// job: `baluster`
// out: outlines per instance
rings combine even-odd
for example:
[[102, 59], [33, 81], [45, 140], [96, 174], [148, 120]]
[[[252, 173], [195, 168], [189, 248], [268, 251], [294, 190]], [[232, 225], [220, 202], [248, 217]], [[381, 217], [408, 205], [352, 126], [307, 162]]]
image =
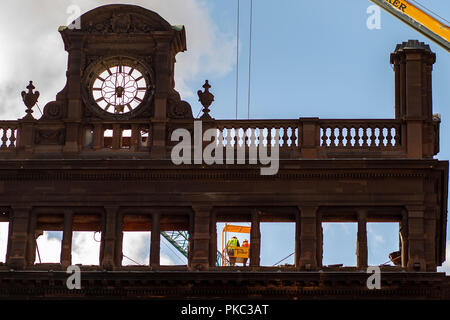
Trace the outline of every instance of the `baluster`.
[[354, 147], [361, 147], [361, 143], [360, 128], [359, 126], [356, 126], [354, 127], [355, 131], [355, 137], [354, 135], [355, 142]]
[[384, 139], [383, 126], [381, 125], [377, 125], [378, 133], [377, 140], [378, 138], [378, 147], [383, 147], [384, 145]]
[[247, 126], [242, 128], [243, 130], [243, 145], [247, 150], [249, 146], [249, 127]]
[[351, 148], [352, 146], [351, 140], [352, 138], [351, 131], [353, 127], [352, 125], [348, 127], [347, 126], [346, 142], [345, 146], [348, 148]]
[[232, 145], [234, 149], [236, 149], [238, 145], [239, 140], [238, 131], [240, 129], [236, 128], [232, 128], [230, 131], [234, 132], [234, 135], [231, 136], [232, 139], [231, 140]]
[[337, 127], [338, 135], [337, 139], [338, 137], [338, 145], [339, 147], [343, 147], [344, 146], [343, 142], [344, 138], [343, 133], [344, 127], [340, 125], [338, 126]]
[[[239, 142], [243, 141], [242, 142], [242, 144], [238, 144], [241, 146], [245, 148], [246, 148], [246, 132], [244, 127], [240, 128], [239, 129]], [[242, 132], [242, 137], [241, 135]]]
[[[386, 125], [382, 125], [381, 127], [380, 125], [380, 135], [379, 140], [380, 138], [380, 142], [379, 146], [384, 148], [384, 147], [388, 146], [389, 142], [387, 138], [388, 132], [389, 130]], [[386, 133], [385, 131], [386, 128]]]
[[336, 145], [336, 141], [335, 143], [336, 138], [335, 133], [335, 127], [330, 127], [331, 131], [330, 140], [330, 145], [328, 146], [333, 147], [337, 146]]
[[284, 127], [280, 126], [276, 129], [277, 131], [275, 133], [277, 137], [276, 139], [277, 141], [278, 146], [281, 148], [286, 146], [284, 139], [285, 131], [286, 129]]
[[267, 147], [267, 135], [266, 137], [264, 133], [266, 129], [265, 127], [261, 127], [263, 128], [259, 128], [259, 142], [260, 146], [264, 146], [265, 144]]
[[226, 143], [225, 141], [225, 147], [232, 147], [231, 141], [233, 140], [231, 134], [231, 127], [225, 127], [223, 128], [227, 130], [227, 133], [225, 139]]
[[223, 133], [224, 127], [222, 126], [218, 126], [218, 134], [217, 139], [218, 147], [224, 148], [223, 143], [224, 139], [223, 137]]
[[287, 126], [283, 128], [283, 132], [282, 139], [283, 148], [288, 149], [290, 149], [292, 146], [292, 141], [290, 145], [289, 142], [289, 137], [288, 132], [290, 128], [291, 127]]
[[11, 127], [10, 129], [11, 131], [11, 135], [9, 140], [10, 140], [9, 148], [12, 149], [14, 149], [16, 146], [16, 129], [15, 127]]
[[364, 128], [361, 124], [359, 128], [363, 130], [363, 134], [362, 139], [363, 140], [362, 147], [367, 147], [368, 145], [367, 141], [368, 139], [367, 132], [367, 128]]
[[370, 147], [371, 147], [375, 148], [376, 146], [376, 131], [375, 133], [376, 126], [374, 125], [373, 125], [369, 126], [369, 127], [371, 131], [370, 139], [371, 143], [370, 141]]
[[[386, 146], [391, 147], [393, 146], [392, 141], [392, 127], [387, 127], [387, 137], [386, 135], [387, 142]], [[395, 134], [395, 146], [399, 146], [398, 145], [399, 140], [397, 140], [397, 135], [398, 131], [394, 126]]]
[[2, 139], [1, 137], [2, 144], [0, 148], [2, 149], [6, 149], [7, 147], [7, 143], [8, 139], [7, 135], [8, 127], [5, 127], [1, 129], [3, 134], [2, 135]]
[[270, 127], [265, 128], [267, 129], [267, 134], [266, 141], [267, 139], [266, 146], [268, 149], [272, 144], [272, 128]]
[[257, 147], [256, 139], [257, 141], [256, 132], [256, 128], [255, 126], [251, 126], [249, 127], [250, 131], [249, 146], [249, 148], [252, 148]]
[[284, 145], [281, 140], [282, 140], [281, 132], [281, 128], [282, 127], [278, 126], [274, 128], [274, 146], [276, 147], [280, 147], [284, 146]]
[[[273, 129], [272, 139], [273, 141], [273, 146], [280, 146], [280, 140], [279, 142], [280, 136], [280, 128], [278, 127], [273, 127], [275, 128], [271, 129], [271, 134]], [[272, 143], [271, 144], [272, 146]]]
[[323, 147], [327, 147], [327, 142], [328, 138], [327, 131], [328, 127], [321, 127], [321, 133], [322, 131], [321, 140], [321, 146]]
[[290, 136], [291, 146], [293, 149], [298, 145], [297, 142], [298, 131], [298, 127], [291, 127], [291, 132]]
[[245, 137], [246, 148], [250, 148], [250, 147], [252, 144], [251, 138], [252, 138], [253, 131], [251, 126], [249, 124], [244, 131]]
[[263, 128], [259, 128], [259, 134], [258, 136], [259, 146], [264, 146], [267, 138], [264, 134], [264, 132], [266, 128], [262, 127]]

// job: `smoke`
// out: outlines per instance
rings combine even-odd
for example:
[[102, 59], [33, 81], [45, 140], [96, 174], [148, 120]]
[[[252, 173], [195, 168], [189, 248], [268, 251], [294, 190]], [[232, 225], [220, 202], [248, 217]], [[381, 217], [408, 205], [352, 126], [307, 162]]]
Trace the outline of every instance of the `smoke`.
[[[116, 3], [116, 1], [82, 0], [38, 0], [3, 0], [0, 12], [0, 42], [2, 46], [0, 52], [0, 114], [3, 119], [16, 119], [25, 116], [25, 109], [20, 94], [31, 79], [41, 95], [38, 102], [41, 110], [47, 102], [54, 100], [58, 92], [64, 87], [66, 80], [65, 73], [67, 66], [67, 54], [64, 49], [62, 40], [57, 30], [59, 26], [69, 24], [73, 14], [70, 10], [75, 4], [83, 13], [102, 5]], [[206, 1], [198, 0], [134, 0], [121, 3], [138, 5], [158, 13], [172, 25], [184, 25], [186, 29], [188, 51], [178, 54], [175, 72], [176, 88], [184, 99], [192, 97], [208, 75], [222, 76], [231, 71], [234, 63], [234, 52], [235, 40], [234, 36], [221, 32], [213, 21]], [[40, 117], [39, 111], [35, 108], [35, 116]], [[194, 88], [190, 88], [189, 83], [193, 84]]]

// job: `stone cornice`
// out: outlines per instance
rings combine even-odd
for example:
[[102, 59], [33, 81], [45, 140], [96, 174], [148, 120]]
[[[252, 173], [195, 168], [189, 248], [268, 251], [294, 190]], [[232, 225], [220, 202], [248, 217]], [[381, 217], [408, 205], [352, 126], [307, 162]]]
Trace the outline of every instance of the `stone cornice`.
[[390, 272], [382, 273], [383, 277], [380, 290], [368, 290], [366, 286], [367, 274], [359, 272], [320, 272], [242, 272], [238, 274], [234, 272], [178, 272], [174, 271], [166, 272], [162, 271], [154, 272], [82, 272], [82, 290], [68, 290], [65, 285], [67, 276], [65, 271], [37, 272], [30, 271], [14, 272], [5, 271], [0, 273], [0, 297], [39, 299], [49, 295], [66, 299], [76, 299], [81, 297], [90, 299], [127, 297], [131, 298], [172, 297], [208, 297], [212, 294], [217, 297], [245, 297], [257, 295], [263, 298], [276, 298], [291, 299], [295, 297], [309, 298], [320, 297], [326, 299], [352, 297], [352, 299], [378, 298], [385, 299], [391, 297], [396, 299], [421, 296], [430, 299], [437, 299], [448, 298], [449, 277], [442, 273], [420, 273]]
[[261, 165], [218, 165], [214, 166], [192, 165], [175, 166], [170, 161], [154, 160], [86, 160], [81, 162], [76, 160], [5, 160], [0, 162], [0, 181], [68, 181], [169, 181], [182, 179], [195, 181], [202, 180], [259, 180], [263, 181], [325, 179], [367, 179], [390, 178], [415, 178], [434, 179], [433, 171], [446, 170], [448, 161], [426, 160], [385, 160], [381, 161], [353, 160], [301, 160], [281, 161], [279, 172], [272, 176], [264, 176], [260, 174]]

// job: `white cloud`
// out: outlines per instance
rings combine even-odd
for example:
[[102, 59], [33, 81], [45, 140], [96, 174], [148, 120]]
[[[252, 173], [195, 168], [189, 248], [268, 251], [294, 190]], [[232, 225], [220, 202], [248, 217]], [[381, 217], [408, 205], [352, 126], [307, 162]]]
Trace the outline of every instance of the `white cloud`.
[[175, 265], [175, 262], [169, 257], [163, 253], [161, 253], [160, 258], [160, 265]]
[[[37, 250], [36, 254], [35, 263], [60, 263], [61, 247], [61, 240], [54, 237], [49, 237], [49, 233], [45, 230], [42, 235], [38, 237], [36, 241], [37, 243]], [[41, 259], [39, 261], [39, 254]]]
[[94, 236], [94, 232], [73, 232], [72, 241], [72, 264], [95, 265], [99, 265], [100, 248], [100, 244], [101, 234], [99, 233], [95, 234], [95, 239]]
[[385, 243], [385, 241], [383, 237], [383, 236], [375, 234], [374, 237], [375, 241], [381, 244]]
[[[54, 100], [57, 93], [64, 87], [67, 55], [63, 47], [63, 42], [57, 30], [60, 25], [66, 25], [71, 14], [67, 12], [67, 8], [73, 4], [80, 6], [82, 14], [98, 6], [118, 2], [116, 1], [82, 0], [75, 1], [63, 0], [58, 1], [50, 0], [33, 1], [29, 0], [3, 0], [0, 12], [0, 41], [3, 45], [0, 54], [0, 96], [1, 100], [0, 111], [2, 118], [15, 119], [24, 116], [25, 107], [21, 99], [20, 92], [25, 89], [29, 80], [33, 80], [37, 89], [41, 94], [39, 104], [42, 109], [47, 102]], [[205, 78], [209, 75], [219, 76], [224, 75], [232, 69], [234, 62], [234, 55], [235, 37], [221, 32], [211, 18], [206, 0], [136, 0], [123, 2], [138, 5], [156, 12], [173, 25], [182, 25], [186, 26], [188, 51], [178, 55], [175, 74], [176, 86], [183, 98], [191, 97], [196, 90], [203, 84], [203, 80], [197, 80], [194, 88], [189, 88], [187, 83], [201, 76]], [[39, 110], [35, 110], [36, 117], [40, 116]]]
[[123, 247], [122, 251], [125, 256], [124, 256], [122, 261], [122, 265], [135, 265], [137, 264], [127, 258], [130, 258], [142, 265], [149, 265], [149, 259], [150, 240], [151, 232], [124, 232], [123, 239]]

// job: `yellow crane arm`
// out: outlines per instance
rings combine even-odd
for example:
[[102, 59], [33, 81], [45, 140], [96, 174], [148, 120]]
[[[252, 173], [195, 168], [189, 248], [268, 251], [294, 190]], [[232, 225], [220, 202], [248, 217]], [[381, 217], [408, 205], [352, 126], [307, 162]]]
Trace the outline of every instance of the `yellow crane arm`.
[[379, 6], [414, 29], [438, 44], [445, 49], [450, 52], [450, 27], [422, 10], [407, 0], [369, 0]]

